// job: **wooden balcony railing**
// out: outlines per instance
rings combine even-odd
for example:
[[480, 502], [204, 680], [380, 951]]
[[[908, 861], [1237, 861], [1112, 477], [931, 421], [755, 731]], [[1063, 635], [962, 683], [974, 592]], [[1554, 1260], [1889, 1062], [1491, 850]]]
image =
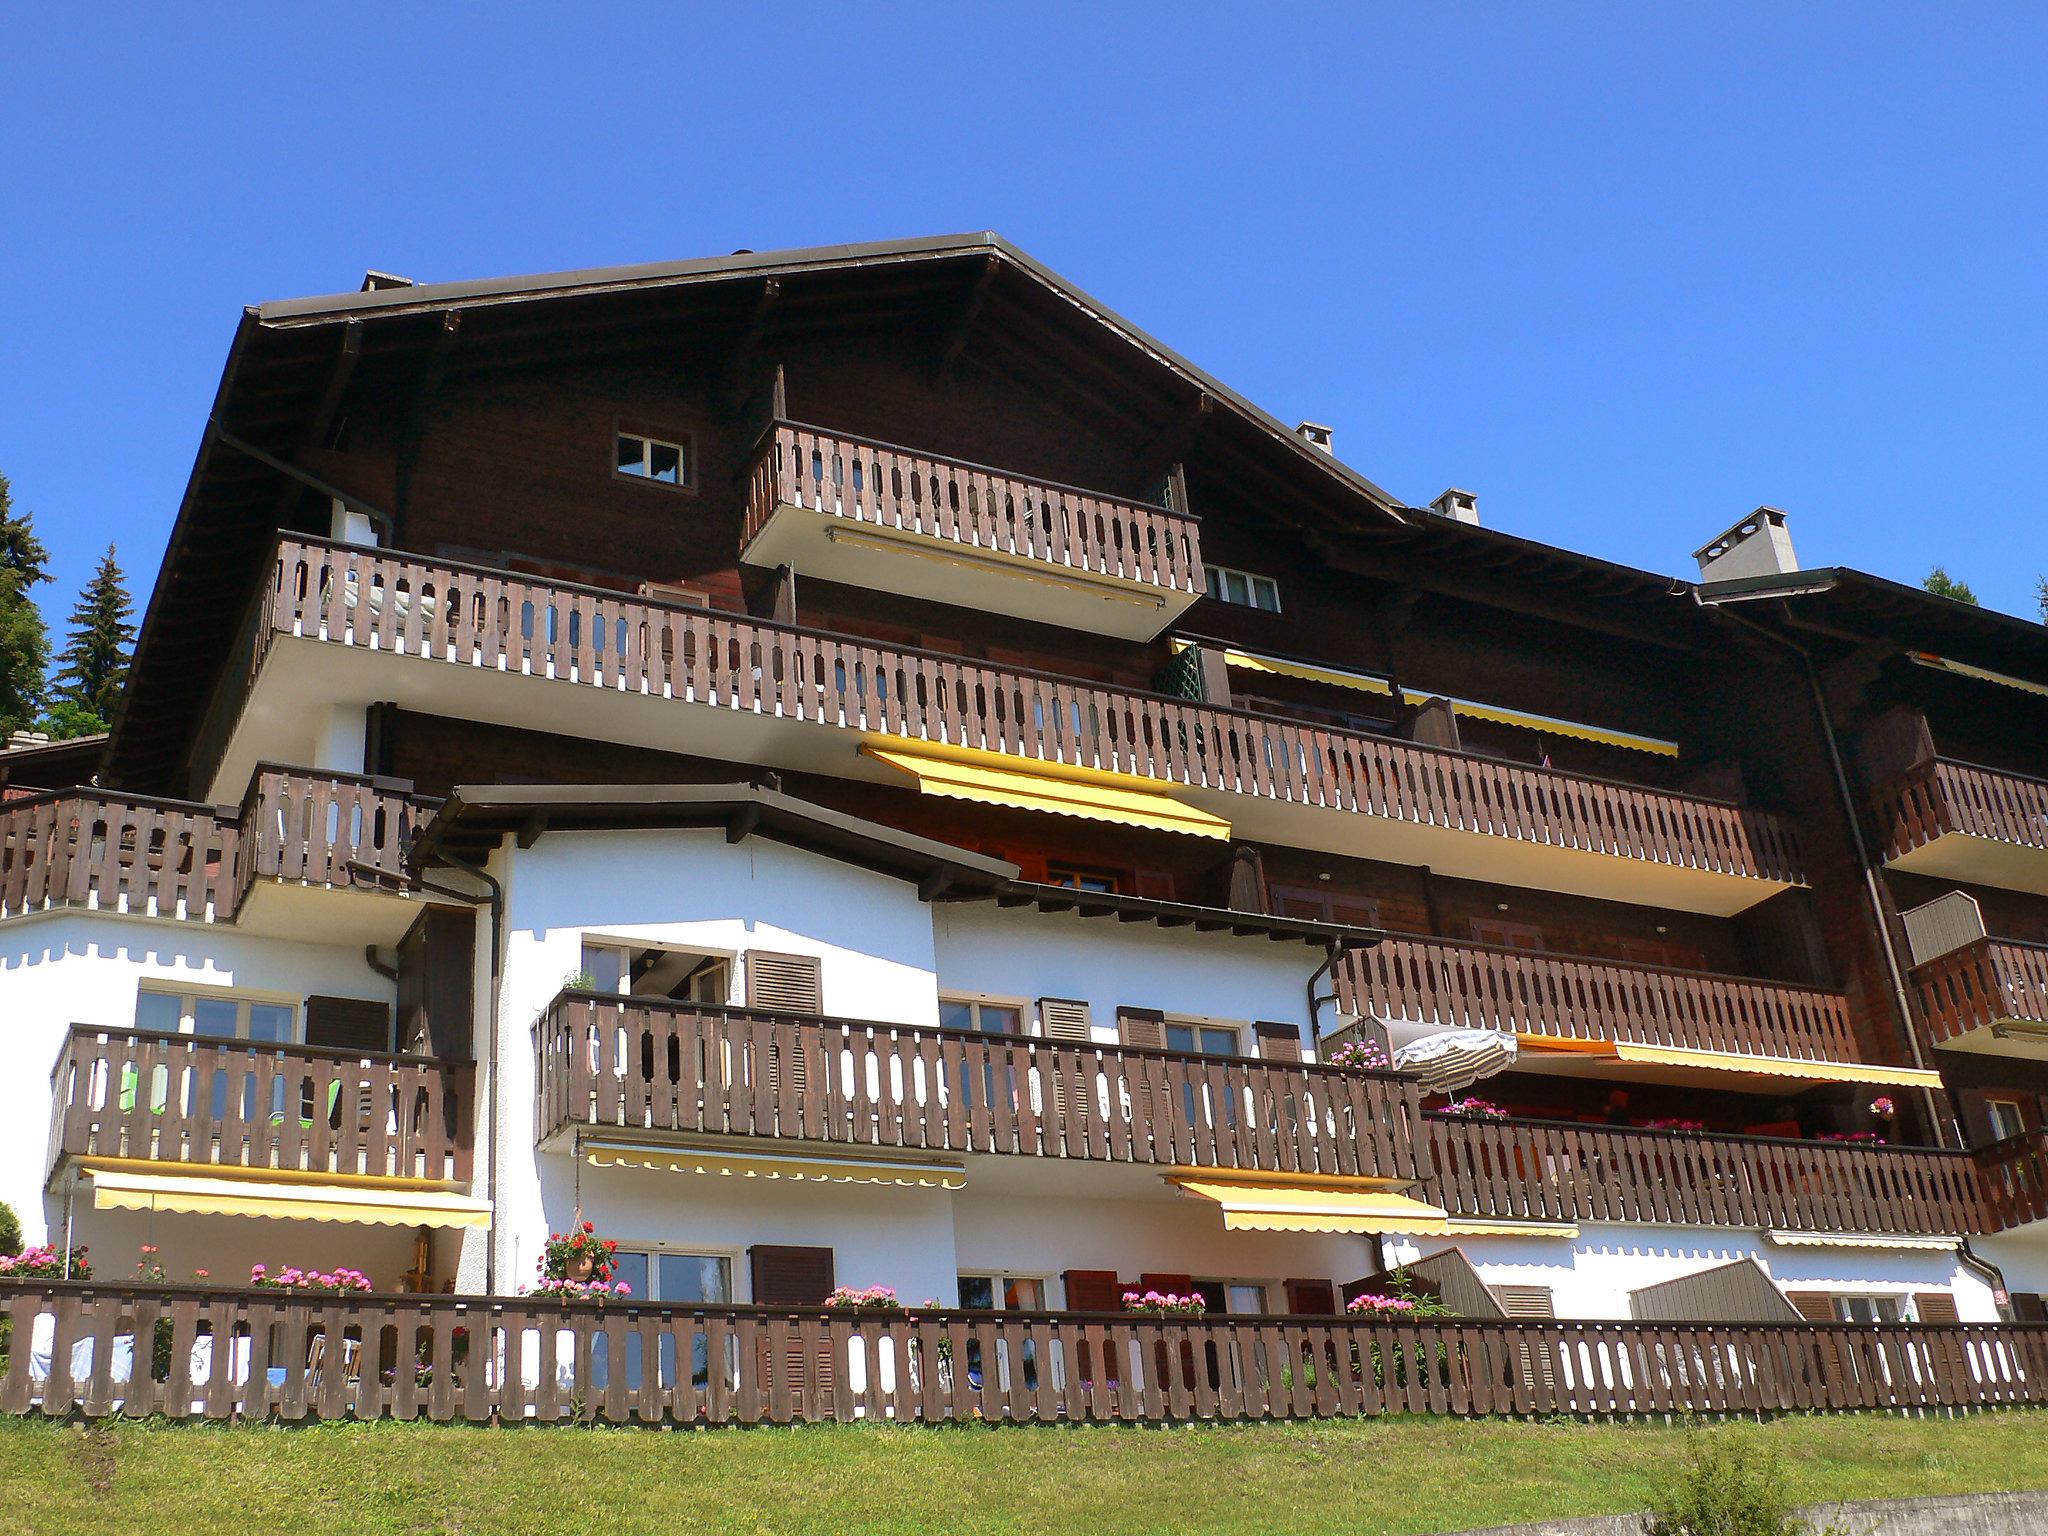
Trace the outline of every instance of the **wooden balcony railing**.
[[2010, 1022], [2038, 1025], [2048, 1031], [2048, 946], [1986, 937], [1955, 949], [1913, 969], [1913, 982], [1918, 1004], [1932, 1044], [1939, 1044], [1976, 1030]]
[[1973, 1156], [1979, 1171], [1981, 1189], [1989, 1220], [1987, 1230], [2000, 1230], [2048, 1218], [2048, 1133], [2036, 1129], [1978, 1149]]
[[129, 915], [197, 921], [230, 921], [253, 886], [269, 879], [341, 888], [366, 880], [350, 866], [358, 863], [399, 876], [415, 818], [426, 805], [385, 781], [263, 765], [238, 811], [194, 803], [73, 788], [12, 800], [0, 805], [0, 919], [58, 908], [83, 908]]
[[1044, 674], [463, 565], [303, 539], [280, 540], [267, 631], [727, 710], [987, 750], [1021, 758], [1104, 769], [1185, 785], [1744, 877], [1794, 883], [1802, 878], [1791, 834], [1775, 817], [1723, 802], [1641, 788]]
[[1342, 1006], [1353, 1014], [1589, 1040], [1607, 1040], [1808, 1060], [1851, 1061], [1858, 1059], [1844, 996], [1835, 991], [1655, 967], [1639, 966], [1404, 935], [1391, 935], [1373, 948], [1349, 953], [1337, 976]]
[[783, 504], [870, 526], [922, 534], [963, 546], [1193, 594], [1204, 591], [1196, 519], [1165, 507], [1123, 499], [812, 427], [781, 421], [769, 431], [749, 473], [744, 549]]
[[452, 1180], [469, 1178], [474, 1112], [471, 1067], [418, 1057], [74, 1025], [52, 1074], [51, 1166], [68, 1157], [130, 1158], [191, 1165]]
[[211, 806], [77, 788], [12, 800], [0, 807], [0, 917], [16, 917], [57, 908], [78, 908], [205, 921], [230, 917], [238, 894], [239, 834], [234, 819]]
[[572, 1126], [778, 1138], [882, 1148], [1028, 1155], [1167, 1165], [1415, 1179], [1421, 1175], [1411, 1135], [1419, 1107], [1414, 1084], [1389, 1074], [1136, 1048], [650, 1002], [565, 992], [539, 1020], [539, 1136]]
[[1959, 833], [1992, 841], [2048, 851], [2048, 780], [1946, 759], [1936, 759], [1913, 769], [1877, 794], [1875, 805], [1886, 860], [1896, 859], [1946, 834]]
[[1971, 1157], [1962, 1152], [1594, 1127], [1568, 1123], [1427, 1118], [1423, 1136], [1435, 1173], [1417, 1192], [1459, 1217], [1543, 1222], [1613, 1222], [1875, 1234], [1952, 1235], [1984, 1230], [1980, 1189]]
[[0, 1413], [249, 1421], [416, 1419], [501, 1424], [588, 1422], [678, 1426], [836, 1421], [1054, 1423], [1301, 1419], [1331, 1416], [1741, 1414], [1844, 1410], [1959, 1410], [2048, 1401], [2048, 1325], [1848, 1325], [1426, 1320], [1405, 1325], [1287, 1316], [1168, 1319], [1095, 1314], [921, 1310], [884, 1314], [736, 1306], [699, 1307], [414, 1295], [313, 1297], [269, 1291], [34, 1281], [0, 1284], [14, 1342], [0, 1386]]

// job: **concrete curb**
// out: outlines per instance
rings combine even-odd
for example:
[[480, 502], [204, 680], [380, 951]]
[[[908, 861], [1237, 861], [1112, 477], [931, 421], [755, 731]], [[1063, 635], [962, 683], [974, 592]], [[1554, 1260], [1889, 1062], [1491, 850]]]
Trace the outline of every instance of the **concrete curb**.
[[[1814, 1506], [1801, 1512], [1819, 1530], [1834, 1522], [1850, 1536], [2035, 1536], [2048, 1531], [2048, 1490], [1888, 1500], [1866, 1500]], [[1642, 1536], [1641, 1514], [1580, 1518], [1469, 1530], [1458, 1536]]]

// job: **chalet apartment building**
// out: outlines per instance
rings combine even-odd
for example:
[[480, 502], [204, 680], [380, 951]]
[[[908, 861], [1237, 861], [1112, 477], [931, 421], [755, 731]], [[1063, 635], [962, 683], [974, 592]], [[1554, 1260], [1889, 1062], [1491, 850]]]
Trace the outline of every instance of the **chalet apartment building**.
[[[978, 235], [435, 286], [372, 274], [361, 292], [250, 308], [235, 333], [111, 739], [0, 759], [0, 969], [9, 1069], [0, 1079], [0, 1188], [34, 1240], [87, 1243], [104, 1277], [152, 1242], [172, 1276], [349, 1263], [388, 1289], [510, 1294], [531, 1281], [547, 1235], [583, 1218], [617, 1241], [640, 1298], [810, 1304], [836, 1283], [971, 1307], [1112, 1310], [1132, 1283], [1199, 1289], [1215, 1312], [1331, 1313], [1352, 1284], [1402, 1261], [1506, 1316], [2039, 1320], [2048, 1274], [2041, 1096], [2048, 1084], [2048, 631], [1847, 570], [1798, 568], [1782, 515], [1763, 508], [1700, 551], [1694, 584], [1491, 531], [1466, 492], [1410, 508], [1337, 458], [1327, 428], [1289, 429], [1000, 239]], [[1340, 1044], [1398, 1054], [1399, 1074], [1323, 1062]]]

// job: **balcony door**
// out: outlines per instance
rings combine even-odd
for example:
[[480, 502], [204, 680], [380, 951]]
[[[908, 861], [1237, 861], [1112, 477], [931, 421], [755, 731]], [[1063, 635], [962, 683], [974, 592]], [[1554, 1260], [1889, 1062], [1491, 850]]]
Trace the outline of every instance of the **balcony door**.
[[[298, 1005], [211, 992], [185, 992], [145, 989], [137, 993], [136, 1028], [256, 1045], [290, 1045], [300, 1043], [300, 1011]], [[230, 1055], [221, 1070], [203, 1072], [211, 1078], [211, 1112], [216, 1120], [225, 1116], [232, 1077], [242, 1079], [242, 1118], [255, 1119], [257, 1112], [257, 1088], [246, 1059]], [[287, 1080], [280, 1074], [273, 1083], [270, 1113], [273, 1123], [282, 1122], [287, 1096]], [[160, 1067], [150, 1091], [152, 1107], [160, 1111], [167, 1099], [168, 1085]], [[131, 1104], [137, 1086], [131, 1081], [119, 1085], [122, 1098]], [[195, 1088], [191, 1083], [185, 1089], [186, 1110], [191, 1113]], [[312, 1105], [301, 1104], [301, 1115], [310, 1123]]]

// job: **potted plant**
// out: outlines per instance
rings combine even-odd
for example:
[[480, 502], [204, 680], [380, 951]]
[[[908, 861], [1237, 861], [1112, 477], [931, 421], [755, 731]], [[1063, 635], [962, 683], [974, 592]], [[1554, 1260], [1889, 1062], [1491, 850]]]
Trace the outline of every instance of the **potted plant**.
[[67, 1254], [46, 1244], [30, 1247], [13, 1256], [0, 1256], [0, 1280], [71, 1279], [86, 1280], [92, 1277], [85, 1244], [73, 1247]]
[[837, 1287], [827, 1296], [822, 1304], [827, 1310], [842, 1311], [901, 1311], [902, 1307], [893, 1288], [877, 1285], [864, 1288]]
[[1383, 1071], [1390, 1069], [1390, 1059], [1377, 1042], [1354, 1038], [1322, 1054], [1320, 1060], [1323, 1065], [1354, 1070]]
[[606, 1283], [612, 1281], [615, 1264], [616, 1242], [598, 1237], [593, 1222], [577, 1221], [568, 1233], [551, 1233], [538, 1265], [542, 1281], [565, 1280], [583, 1283]]
[[368, 1276], [360, 1271], [344, 1266], [328, 1271], [312, 1270], [290, 1265], [282, 1266], [273, 1273], [265, 1264], [252, 1265], [249, 1283], [252, 1288], [277, 1289], [295, 1292], [334, 1294], [364, 1294], [373, 1291], [374, 1287]]

